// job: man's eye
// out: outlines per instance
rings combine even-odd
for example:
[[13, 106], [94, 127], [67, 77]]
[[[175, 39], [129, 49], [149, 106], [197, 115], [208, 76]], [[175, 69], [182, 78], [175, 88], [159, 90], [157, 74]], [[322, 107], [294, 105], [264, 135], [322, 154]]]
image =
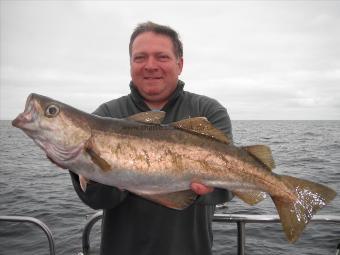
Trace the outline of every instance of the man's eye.
[[146, 58], [143, 56], [136, 56], [133, 58], [134, 62], [141, 62]]
[[162, 55], [158, 56], [159, 60], [162, 61], [167, 61], [169, 58], [169, 56], [165, 55]]

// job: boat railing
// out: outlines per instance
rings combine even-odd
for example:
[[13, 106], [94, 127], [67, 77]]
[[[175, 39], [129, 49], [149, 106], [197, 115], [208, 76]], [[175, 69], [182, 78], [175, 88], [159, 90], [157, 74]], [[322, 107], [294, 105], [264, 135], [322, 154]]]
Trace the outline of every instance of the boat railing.
[[[279, 223], [280, 219], [278, 215], [259, 215], [237, 214], [223, 214], [215, 213], [213, 220], [214, 222], [235, 223], [237, 224], [237, 255], [245, 255], [245, 247], [246, 243], [245, 238], [245, 225], [248, 223]], [[92, 228], [96, 222], [102, 219], [102, 211], [99, 211], [91, 216], [88, 220], [84, 228], [82, 237], [83, 253], [85, 255], [89, 255], [90, 249], [90, 242], [89, 244], [90, 233]], [[318, 223], [333, 223], [340, 224], [340, 216], [330, 215], [315, 215], [311, 220], [311, 222]], [[337, 255], [340, 255], [340, 242], [337, 247], [334, 248], [338, 250], [334, 253]]]
[[19, 216], [1, 216], [0, 214], [0, 221], [12, 222], [23, 223], [31, 223], [37, 226], [41, 229], [43, 230], [46, 235], [48, 240], [49, 246], [50, 255], [55, 255], [55, 246], [53, 236], [51, 231], [46, 224], [39, 220], [33, 217]]
[[[213, 220], [214, 222], [235, 223], [237, 224], [237, 242], [238, 246], [237, 253], [239, 255], [245, 255], [245, 225], [248, 223], [280, 223], [279, 215], [258, 215], [236, 214], [223, 214], [215, 213]], [[26, 222], [34, 224], [43, 230], [47, 237], [49, 244], [50, 255], [55, 255], [55, 246], [52, 233], [50, 229], [41, 221], [37, 219], [32, 217], [18, 216], [0, 216], [0, 221], [15, 222]], [[102, 219], [102, 211], [99, 211], [91, 216], [87, 221], [87, 223], [85, 224], [82, 236], [82, 247], [83, 253], [78, 254], [89, 255], [90, 249], [90, 233], [95, 223]], [[317, 223], [333, 223], [340, 224], [340, 216], [330, 215], [315, 215], [311, 220], [312, 222]], [[340, 255], [340, 242], [336, 248], [336, 255]]]
[[[213, 221], [218, 222], [229, 222], [237, 224], [237, 233], [238, 231], [237, 240], [238, 247], [237, 250], [237, 255], [245, 255], [245, 227], [246, 223], [279, 223], [280, 221], [279, 215], [258, 215], [236, 214], [215, 214]], [[314, 215], [310, 222], [319, 223], [333, 223], [340, 224], [340, 216], [330, 215]], [[337, 248], [336, 255], [340, 255], [339, 253], [340, 247], [340, 242]]]

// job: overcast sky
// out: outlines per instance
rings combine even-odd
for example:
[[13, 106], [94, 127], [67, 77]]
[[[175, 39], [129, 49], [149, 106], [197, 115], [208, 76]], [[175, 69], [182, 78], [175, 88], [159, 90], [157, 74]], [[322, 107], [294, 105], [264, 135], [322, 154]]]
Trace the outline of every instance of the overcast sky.
[[32, 92], [42, 94], [72, 105], [88, 112], [95, 110], [101, 103], [129, 93], [128, 84], [130, 80], [128, 50], [129, 36], [138, 23], [150, 20], [159, 23], [168, 25], [178, 30], [184, 45], [184, 69], [180, 78], [186, 82], [185, 89], [194, 92], [215, 98], [226, 106], [232, 119], [340, 119], [340, 1], [177, 1], [123, 1], [31, 1], [1, 0], [1, 62], [0, 119], [12, 119], [19, 113], [23, 111], [26, 98]]

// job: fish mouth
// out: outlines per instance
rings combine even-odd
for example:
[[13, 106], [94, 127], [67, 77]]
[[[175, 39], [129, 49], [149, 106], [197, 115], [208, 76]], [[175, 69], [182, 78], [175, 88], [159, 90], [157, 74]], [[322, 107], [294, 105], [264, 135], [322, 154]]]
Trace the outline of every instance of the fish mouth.
[[23, 112], [24, 113], [20, 113], [12, 122], [12, 126], [22, 129], [28, 129], [29, 124], [31, 124], [33, 123], [33, 119], [31, 115], [31, 113]]
[[48, 117], [50, 112], [46, 111], [45, 107], [52, 104], [47, 105], [48, 101], [39, 95], [32, 93], [27, 98], [24, 111], [17, 116], [12, 122], [12, 126], [20, 129], [28, 136], [45, 152], [47, 157], [54, 163], [64, 168], [71, 162], [81, 154], [84, 145], [81, 141], [71, 142], [62, 138], [58, 137], [58, 131], [60, 130], [64, 133], [63, 126], [58, 126], [58, 122], [49, 121]]
[[31, 94], [28, 98], [26, 102], [25, 108], [24, 112], [19, 114], [12, 122], [12, 126], [22, 129], [24, 131], [35, 131], [33, 123], [35, 122], [36, 116], [36, 111], [33, 99], [33, 94]]

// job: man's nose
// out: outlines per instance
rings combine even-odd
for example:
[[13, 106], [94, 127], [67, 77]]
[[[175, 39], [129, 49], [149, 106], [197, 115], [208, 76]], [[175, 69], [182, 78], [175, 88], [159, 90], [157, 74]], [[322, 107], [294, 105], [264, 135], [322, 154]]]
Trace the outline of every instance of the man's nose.
[[153, 57], [149, 57], [146, 62], [145, 67], [146, 70], [157, 70], [158, 68], [157, 60]]

